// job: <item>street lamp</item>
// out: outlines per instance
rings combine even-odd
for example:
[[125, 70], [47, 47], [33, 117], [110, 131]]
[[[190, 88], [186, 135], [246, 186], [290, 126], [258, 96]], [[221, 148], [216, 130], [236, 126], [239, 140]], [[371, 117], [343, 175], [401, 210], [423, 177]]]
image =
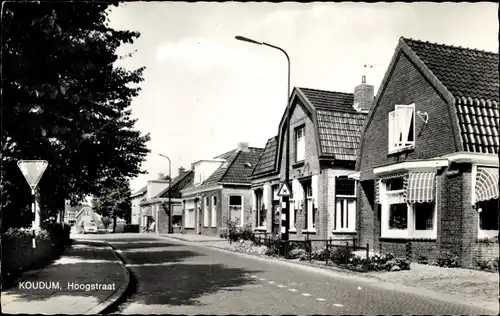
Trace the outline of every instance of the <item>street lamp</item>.
[[[286, 149], [285, 172], [285, 184], [292, 190], [289, 184], [290, 178], [289, 172], [290, 157], [290, 120], [291, 112], [289, 109], [290, 87], [290, 59], [286, 51], [281, 48], [264, 42], [260, 42], [252, 39], [241, 36], [235, 36], [235, 39], [246, 42], [254, 44], [267, 46], [279, 50], [286, 56], [288, 64], [288, 87], [287, 92], [286, 115]], [[286, 207], [285, 220], [285, 232], [283, 236], [284, 241], [289, 239], [289, 234], [290, 202], [290, 196], [284, 198]]]
[[168, 233], [171, 234], [173, 233], [173, 221], [172, 216], [173, 218], [173, 212], [171, 208], [171, 193], [172, 187], [171, 168], [171, 162], [170, 158], [162, 154], [159, 154], [159, 157], [160, 156], [167, 159], [169, 162], [169, 192], [168, 196], [169, 200], [168, 204], [169, 216], [169, 224]]

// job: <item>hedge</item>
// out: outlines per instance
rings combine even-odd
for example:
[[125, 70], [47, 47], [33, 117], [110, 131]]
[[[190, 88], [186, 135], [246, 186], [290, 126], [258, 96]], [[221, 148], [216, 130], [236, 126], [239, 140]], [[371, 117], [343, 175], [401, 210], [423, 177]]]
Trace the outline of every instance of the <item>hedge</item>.
[[61, 255], [65, 248], [71, 245], [70, 232], [70, 226], [66, 224], [53, 223], [43, 225], [36, 237], [36, 248], [32, 248], [32, 230], [24, 228], [12, 228], [6, 231], [1, 237], [2, 251], [2, 270], [2, 284], [5, 288], [24, 271], [32, 269], [42, 268]]

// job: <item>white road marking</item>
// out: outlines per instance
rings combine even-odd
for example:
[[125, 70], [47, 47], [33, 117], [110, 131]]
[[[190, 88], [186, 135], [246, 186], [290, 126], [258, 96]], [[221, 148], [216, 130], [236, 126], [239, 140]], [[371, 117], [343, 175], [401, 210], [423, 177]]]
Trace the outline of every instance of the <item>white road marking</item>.
[[267, 279], [263, 278], [259, 278], [260, 281], [265, 281]]
[[339, 307], [343, 307], [343, 305], [341, 304], [333, 304], [333, 306]]
[[177, 263], [168, 262], [164, 262], [162, 263], [152, 263], [134, 264], [126, 264], [126, 267], [139, 267], [156, 266], [168, 266], [176, 264]]
[[285, 286], [280, 284], [277, 284], [277, 287], [282, 288], [286, 287]]
[[253, 278], [257, 278], [258, 277], [254, 275], [250, 276]]
[[312, 295], [308, 293], [303, 293], [300, 295], [308, 297]]
[[274, 284], [276, 282], [272, 281], [268, 281], [270, 285], [271, 284]]
[[293, 292], [297, 292], [299, 290], [295, 289], [291, 288], [293, 289], [289, 289], [289, 291]]
[[327, 301], [323, 298], [316, 298], [317, 301]]

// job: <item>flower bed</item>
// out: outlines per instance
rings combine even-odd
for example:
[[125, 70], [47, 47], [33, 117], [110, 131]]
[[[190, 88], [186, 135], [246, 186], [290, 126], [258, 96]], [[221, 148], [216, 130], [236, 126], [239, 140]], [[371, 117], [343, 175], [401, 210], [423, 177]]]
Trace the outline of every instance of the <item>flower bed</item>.
[[410, 263], [408, 260], [401, 258], [396, 258], [393, 253], [381, 254], [370, 254], [368, 258], [352, 253], [351, 248], [345, 247], [341, 247], [333, 251], [327, 251], [326, 248], [320, 249], [311, 253], [311, 255], [304, 252], [299, 258], [301, 260], [305, 260], [324, 261], [341, 268], [345, 268], [350, 270], [359, 272], [376, 271], [391, 271], [410, 270]]
[[251, 253], [261, 255], [268, 255], [269, 253], [269, 248], [266, 246], [258, 246], [251, 241], [249, 240], [240, 240], [230, 244], [230, 245], [224, 248], [227, 250], [245, 253]]

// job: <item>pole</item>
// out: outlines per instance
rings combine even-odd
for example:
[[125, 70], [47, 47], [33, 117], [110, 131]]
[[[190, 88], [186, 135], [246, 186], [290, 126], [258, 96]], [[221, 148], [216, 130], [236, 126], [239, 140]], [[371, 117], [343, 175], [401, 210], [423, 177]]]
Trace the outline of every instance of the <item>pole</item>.
[[33, 200], [32, 207], [32, 237], [32, 247], [35, 248], [36, 248], [36, 213], [37, 215], [36, 208], [36, 197], [35, 190], [33, 187], [31, 191]]
[[171, 234], [173, 233], [173, 212], [171, 203], [172, 191], [172, 186], [171, 167], [171, 163], [169, 158], [169, 200], [168, 204], [169, 216], [169, 228], [168, 233]]
[[[286, 51], [279, 47], [266, 43], [262, 43], [262, 44], [278, 50], [282, 52], [286, 56], [288, 65], [287, 78], [286, 119], [286, 149], [285, 172], [285, 182], [291, 190], [291, 194], [293, 194], [293, 190], [289, 183], [290, 181], [290, 120], [291, 122], [290, 100], [291, 70], [290, 59]], [[285, 231], [283, 237], [284, 241], [289, 239], [290, 215], [290, 197], [286, 197], [285, 200], [286, 213], [285, 214], [285, 224], [286, 222]]]

